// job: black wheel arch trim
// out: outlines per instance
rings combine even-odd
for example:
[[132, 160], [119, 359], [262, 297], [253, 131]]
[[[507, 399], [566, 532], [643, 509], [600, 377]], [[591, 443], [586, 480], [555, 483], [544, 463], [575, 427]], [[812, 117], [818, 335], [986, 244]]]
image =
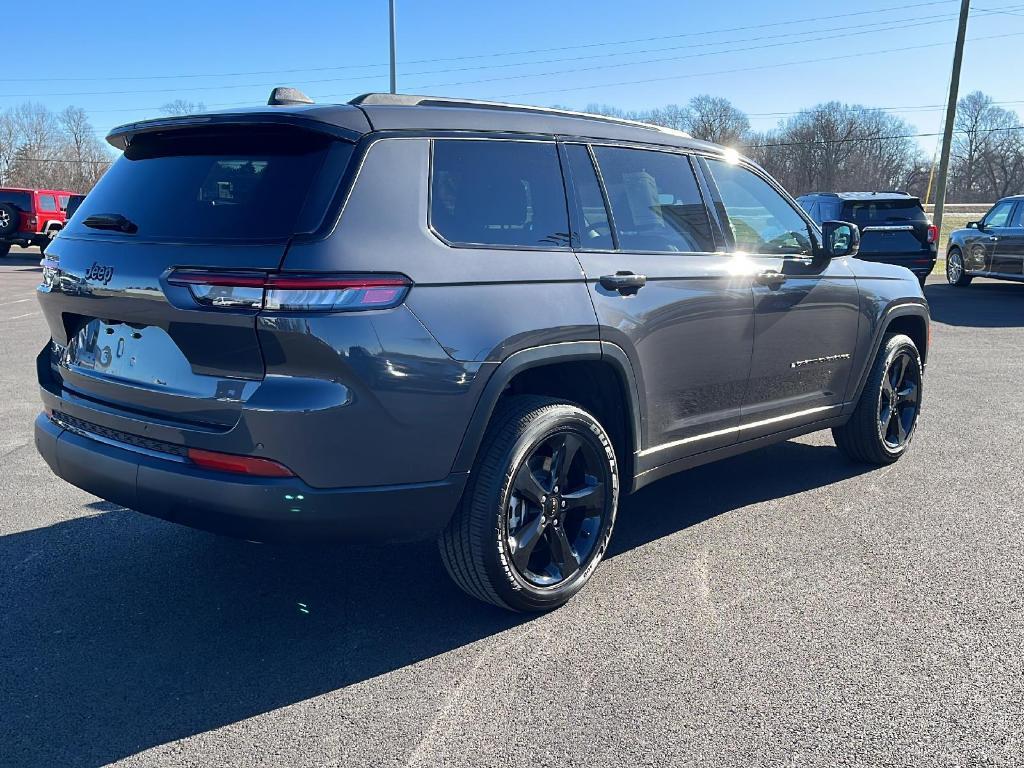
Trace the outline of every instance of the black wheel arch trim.
[[610, 364], [620, 377], [630, 401], [626, 409], [628, 433], [628, 456], [618, 457], [623, 468], [629, 468], [628, 476], [620, 476], [620, 490], [627, 494], [632, 486], [632, 453], [642, 445], [643, 426], [639, 387], [631, 364], [625, 352], [618, 346], [610, 342], [593, 340], [552, 343], [517, 351], [498, 364], [486, 384], [466, 430], [452, 469], [453, 473], [471, 470], [493, 412], [504, 390], [516, 375], [528, 369], [562, 362], [599, 361]]
[[[897, 299], [886, 307], [876, 324], [875, 332], [859, 374], [856, 388], [848, 399], [843, 410], [844, 415], [848, 415], [853, 412], [866, 384], [872, 364], [880, 349], [885, 335], [895, 318], [910, 316], [919, 317], [924, 321], [926, 330], [926, 339], [929, 335], [930, 316], [927, 304], [919, 299]], [[927, 361], [929, 351], [927, 343], [924, 348], [919, 350], [921, 357], [923, 371]]]

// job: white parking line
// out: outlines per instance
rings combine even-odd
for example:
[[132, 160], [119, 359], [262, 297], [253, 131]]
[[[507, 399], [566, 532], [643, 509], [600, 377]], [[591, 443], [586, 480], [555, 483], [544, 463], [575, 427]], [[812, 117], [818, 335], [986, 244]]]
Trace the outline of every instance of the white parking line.
[[11, 301], [7, 302], [0, 302], [0, 304], [6, 305], [11, 304], [16, 304], [31, 301], [32, 297], [24, 298]]
[[[40, 314], [39, 312], [32, 312], [5, 319], [9, 321], [17, 320], [33, 316]], [[1, 317], [0, 321], [4, 321]]]

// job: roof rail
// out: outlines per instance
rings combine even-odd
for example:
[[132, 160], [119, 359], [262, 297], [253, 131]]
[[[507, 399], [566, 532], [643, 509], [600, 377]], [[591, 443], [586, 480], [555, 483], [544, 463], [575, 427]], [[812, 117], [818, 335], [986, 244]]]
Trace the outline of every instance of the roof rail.
[[628, 119], [562, 109], [460, 98], [381, 93], [367, 93], [354, 98], [347, 103], [356, 106], [422, 106], [502, 110], [537, 113], [586, 119], [653, 130], [684, 138], [692, 138], [688, 133], [669, 128]]

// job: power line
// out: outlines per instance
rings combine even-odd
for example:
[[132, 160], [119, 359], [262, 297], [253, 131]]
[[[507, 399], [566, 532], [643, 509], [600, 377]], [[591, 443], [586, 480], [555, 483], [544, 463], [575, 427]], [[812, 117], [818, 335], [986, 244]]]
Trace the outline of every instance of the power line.
[[[545, 48], [538, 48], [448, 57], [420, 59], [398, 62], [403, 65], [463, 61], [508, 56], [526, 55], [620, 45], [651, 42], [761, 29], [820, 21], [824, 21], [941, 5], [947, 5], [956, 0], [929, 0], [912, 4], [821, 16], [809, 17], [759, 24], [613, 41], [586, 43]], [[337, 71], [388, 66], [387, 62], [379, 62], [326, 67], [320, 67], [211, 73], [192, 73], [153, 75], [125, 75], [78, 77], [4, 78], [6, 82], [46, 82], [131, 81], [146, 80], [291, 74], [302, 72]]]
[[[896, 48], [865, 51], [850, 54], [728, 69], [599, 84], [505, 94], [500, 98], [511, 98], [544, 94], [653, 83], [724, 74], [730, 74], [842, 60], [870, 55], [882, 55], [951, 45], [947, 41]], [[415, 86], [422, 89], [448, 87], [513, 78], [494, 78], [483, 80], [443, 83]], [[124, 112], [156, 111], [161, 108], [154, 106], [105, 110], [90, 110], [98, 114]], [[999, 35], [972, 37], [969, 42], [1006, 38], [1024, 35], [1024, 31]], [[580, 68], [575, 70], [564, 70], [516, 77], [540, 77], [579, 71], [592, 70], [598, 68]], [[313, 97], [320, 100], [350, 96], [352, 91], [342, 93], [320, 94]], [[225, 107], [251, 105], [249, 100], [206, 105], [212, 107]], [[661, 61], [691, 57], [686, 56], [655, 60]], [[631, 64], [653, 63], [646, 61]], [[834, 37], [849, 37], [845, 34]]]
[[[544, 72], [512, 75], [457, 82], [439, 83], [415, 86], [420, 89], [469, 85], [538, 77], [546, 77], [648, 64], [657, 64], [718, 55], [759, 50], [817, 42], [870, 34], [878, 34], [878, 29], [866, 29], [861, 31], [851, 32], [844, 30], [838, 34], [828, 35], [821, 35], [809, 40], [797, 41], [785, 40], [780, 42], [716, 51], [688, 54], [680, 56], [664, 57], [631, 62], [625, 62], [570, 69], [555, 70]], [[944, 18], [937, 20], [930, 20], [907, 24], [897, 27], [889, 27], [893, 32], [940, 23], [948, 19]], [[770, 37], [734, 42], [757, 42], [763, 39], [775, 39]], [[636, 51], [635, 53], [644, 53], [647, 51]]]
[[[538, 65], [576, 61], [615, 56], [629, 56], [685, 49], [703, 48], [744, 43], [742, 47], [636, 61], [594, 65], [596, 66], [527, 73], [457, 82], [423, 84], [412, 86], [419, 89], [467, 85], [570, 74], [623, 67], [672, 62], [707, 56], [725, 55], [777, 47], [816, 43], [827, 40], [874, 34], [886, 31], [898, 31], [944, 23], [956, 15], [933, 18], [922, 21], [912, 21], [917, 17], [895, 19], [867, 24], [853, 33], [845, 26], [721, 41], [572, 57], [563, 57], [522, 62], [483, 65], [403, 73], [403, 77], [409, 77]], [[263, 82], [208, 85], [180, 88], [143, 89], [4, 94], [8, 98], [69, 97], [174, 93], [268, 87], [274, 84]], [[296, 85], [304, 85], [381, 79], [381, 73], [346, 77], [299, 80]], [[782, 42], [752, 46], [748, 44], [782, 38]], [[816, 35], [808, 40], [793, 40], [794, 35]], [[833, 35], [822, 35], [821, 32], [838, 32]], [[1024, 5], [1014, 6], [1024, 9]]]
[[[880, 55], [947, 46], [952, 45], [948, 41], [912, 46], [905, 46], [898, 48], [864, 51], [856, 53], [771, 64], [767, 64], [723, 70], [666, 76], [608, 83], [599, 83], [580, 86], [504, 94], [499, 98], [511, 98], [563, 92], [646, 84], [709, 76], [780, 68], [856, 58], [860, 58], [867, 55]], [[999, 35], [985, 36], [971, 38], [969, 42], [1022, 36], [1024, 32], [1018, 32]]]

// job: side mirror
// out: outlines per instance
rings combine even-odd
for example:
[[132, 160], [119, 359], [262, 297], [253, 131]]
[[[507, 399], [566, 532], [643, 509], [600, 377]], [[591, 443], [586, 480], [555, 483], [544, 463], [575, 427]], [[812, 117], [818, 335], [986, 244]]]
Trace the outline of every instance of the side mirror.
[[980, 229], [979, 222], [977, 221], [969, 221], [966, 225], [967, 228], [971, 228]]
[[861, 236], [858, 226], [849, 222], [837, 221], [826, 221], [822, 225], [825, 255], [831, 258], [846, 256], [856, 256], [859, 251]]

